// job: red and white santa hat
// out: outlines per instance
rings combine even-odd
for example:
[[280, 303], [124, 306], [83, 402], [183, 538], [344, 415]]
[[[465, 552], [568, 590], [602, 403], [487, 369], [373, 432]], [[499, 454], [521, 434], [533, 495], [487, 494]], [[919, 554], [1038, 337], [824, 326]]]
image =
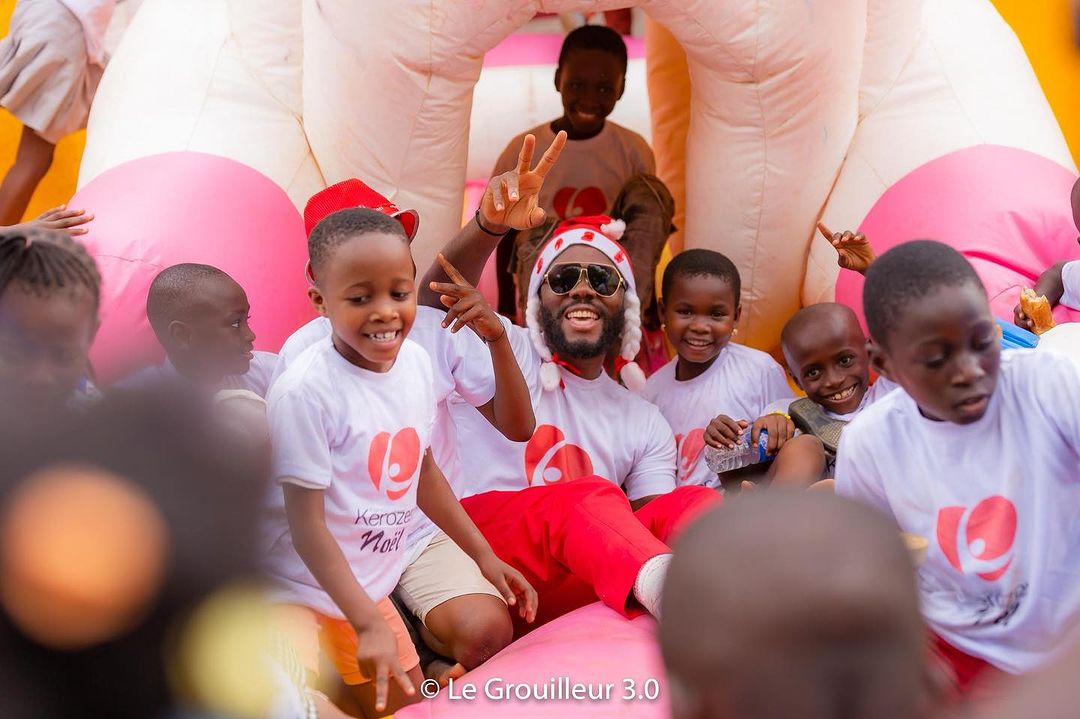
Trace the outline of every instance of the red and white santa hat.
[[305, 205], [304, 216], [306, 234], [310, 234], [316, 224], [333, 212], [349, 208], [363, 208], [376, 210], [396, 219], [401, 223], [409, 240], [415, 237], [419, 224], [419, 216], [416, 210], [409, 209], [401, 210], [384, 196], [373, 189], [359, 179], [351, 178], [330, 186], [312, 196]]
[[621, 275], [625, 283], [624, 296], [625, 322], [619, 356], [616, 361], [616, 369], [625, 386], [635, 392], [640, 392], [645, 386], [645, 375], [635, 361], [642, 339], [640, 302], [628, 254], [618, 242], [625, 230], [625, 222], [602, 215], [579, 217], [562, 222], [555, 230], [551, 238], [542, 248], [530, 276], [526, 313], [526, 323], [534, 346], [543, 360], [540, 374], [543, 388], [550, 391], [561, 386], [561, 377], [553, 356], [543, 338], [539, 318], [540, 303], [539, 292], [547, 272], [560, 254], [570, 247], [577, 245], [587, 245], [597, 249], [609, 258]]

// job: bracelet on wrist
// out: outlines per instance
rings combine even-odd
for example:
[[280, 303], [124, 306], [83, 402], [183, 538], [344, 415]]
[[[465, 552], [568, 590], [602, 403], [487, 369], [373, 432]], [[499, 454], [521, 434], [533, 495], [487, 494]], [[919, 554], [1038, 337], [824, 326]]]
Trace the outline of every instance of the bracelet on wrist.
[[480, 209], [478, 208], [475, 213], [475, 221], [479, 229], [490, 236], [497, 237], [504, 237], [509, 231], [509, 229], [503, 232], [496, 232], [485, 227], [481, 221], [480, 214]]

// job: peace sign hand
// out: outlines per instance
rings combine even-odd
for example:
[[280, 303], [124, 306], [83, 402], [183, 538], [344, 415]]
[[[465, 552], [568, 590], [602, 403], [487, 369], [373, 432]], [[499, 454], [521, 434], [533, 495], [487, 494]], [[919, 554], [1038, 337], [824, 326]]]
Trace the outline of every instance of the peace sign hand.
[[450, 332], [455, 333], [467, 325], [484, 341], [488, 343], [497, 341], [504, 337], [506, 330], [498, 316], [480, 292], [468, 282], [460, 272], [440, 253], [436, 256], [437, 261], [451, 281], [450, 283], [430, 282], [431, 290], [441, 293], [440, 300], [449, 310], [441, 325], [445, 328], [450, 327]]
[[486, 227], [503, 226], [518, 230], [530, 229], [538, 226], [545, 220], [546, 212], [538, 206], [540, 192], [545, 178], [557, 161], [567, 141], [567, 134], [560, 130], [534, 169], [530, 170], [536, 141], [532, 134], [526, 135], [519, 156], [518, 165], [515, 169], [496, 176], [489, 181], [480, 205], [480, 214]]

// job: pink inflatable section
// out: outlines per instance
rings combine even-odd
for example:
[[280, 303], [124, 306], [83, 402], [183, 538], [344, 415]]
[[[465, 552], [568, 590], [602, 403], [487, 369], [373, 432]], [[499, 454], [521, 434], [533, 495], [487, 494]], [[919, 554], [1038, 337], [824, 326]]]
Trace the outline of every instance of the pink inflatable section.
[[[1071, 171], [1039, 155], [1013, 148], [993, 145], [979, 145], [948, 154], [914, 170], [888, 189], [871, 209], [859, 228], [870, 240], [878, 255], [898, 244], [913, 239], [936, 239], [961, 251], [974, 266], [987, 289], [995, 316], [1011, 321], [1021, 286], [1033, 287], [1040, 273], [1057, 261], [1080, 258], [1080, 249], [1069, 203], [1070, 192], [1076, 177]], [[836, 284], [836, 300], [853, 307], [862, 321], [862, 276], [842, 270]], [[1059, 322], [1080, 321], [1080, 313], [1060, 306], [1055, 313]]]
[[251, 326], [257, 335], [256, 348], [276, 352], [286, 337], [315, 314], [306, 297], [307, 284], [303, 272], [307, 255], [303, 221], [284, 191], [264, 175], [234, 160], [197, 152], [176, 152], [144, 157], [107, 170], [79, 191], [68, 204], [86, 208], [97, 216], [84, 240], [99, 264], [103, 278], [102, 324], [90, 356], [100, 381], [106, 385], [135, 368], [161, 360], [162, 354], [145, 317], [146, 294], [153, 277], [163, 268], [181, 262], [206, 263], [224, 270], [246, 289], [251, 307]]
[[541, 627], [510, 645], [495, 657], [454, 684], [453, 690], [443, 689], [438, 696], [395, 713], [395, 719], [468, 719], [483, 718], [546, 719], [565, 717], [597, 719], [666, 719], [670, 716], [664, 672], [654, 635], [655, 622], [645, 615], [629, 622], [604, 605], [597, 603], [582, 608]]

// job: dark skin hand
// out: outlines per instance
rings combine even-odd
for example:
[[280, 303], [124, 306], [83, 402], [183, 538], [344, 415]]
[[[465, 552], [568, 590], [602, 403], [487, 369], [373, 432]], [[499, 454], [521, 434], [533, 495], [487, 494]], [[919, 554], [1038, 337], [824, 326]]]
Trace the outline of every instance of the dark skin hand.
[[[1066, 262], [1063, 261], [1055, 264], [1046, 270], [1040, 277], [1034, 288], [1035, 294], [1045, 296], [1052, 308], [1058, 305], [1064, 293], [1064, 287], [1062, 277], [1062, 271]], [[1030, 331], [1034, 331], [1034, 322], [1023, 312], [1022, 305], [1018, 302], [1014, 308], [1014, 324]]]
[[[519, 230], [531, 229], [543, 223], [546, 215], [538, 205], [540, 192], [545, 178], [557, 161], [566, 142], [566, 134], [560, 131], [535, 167], [531, 169], [536, 137], [528, 134], [524, 139], [517, 168], [490, 179], [481, 202], [480, 218], [484, 228], [497, 234], [485, 233], [473, 219], [443, 249], [442, 254], [473, 287], [478, 283], [485, 264], [505, 233], [512, 229]], [[432, 282], [443, 283], [451, 281], [439, 263], [434, 263], [425, 274], [418, 297], [419, 304], [441, 309], [440, 293], [430, 288]]]

